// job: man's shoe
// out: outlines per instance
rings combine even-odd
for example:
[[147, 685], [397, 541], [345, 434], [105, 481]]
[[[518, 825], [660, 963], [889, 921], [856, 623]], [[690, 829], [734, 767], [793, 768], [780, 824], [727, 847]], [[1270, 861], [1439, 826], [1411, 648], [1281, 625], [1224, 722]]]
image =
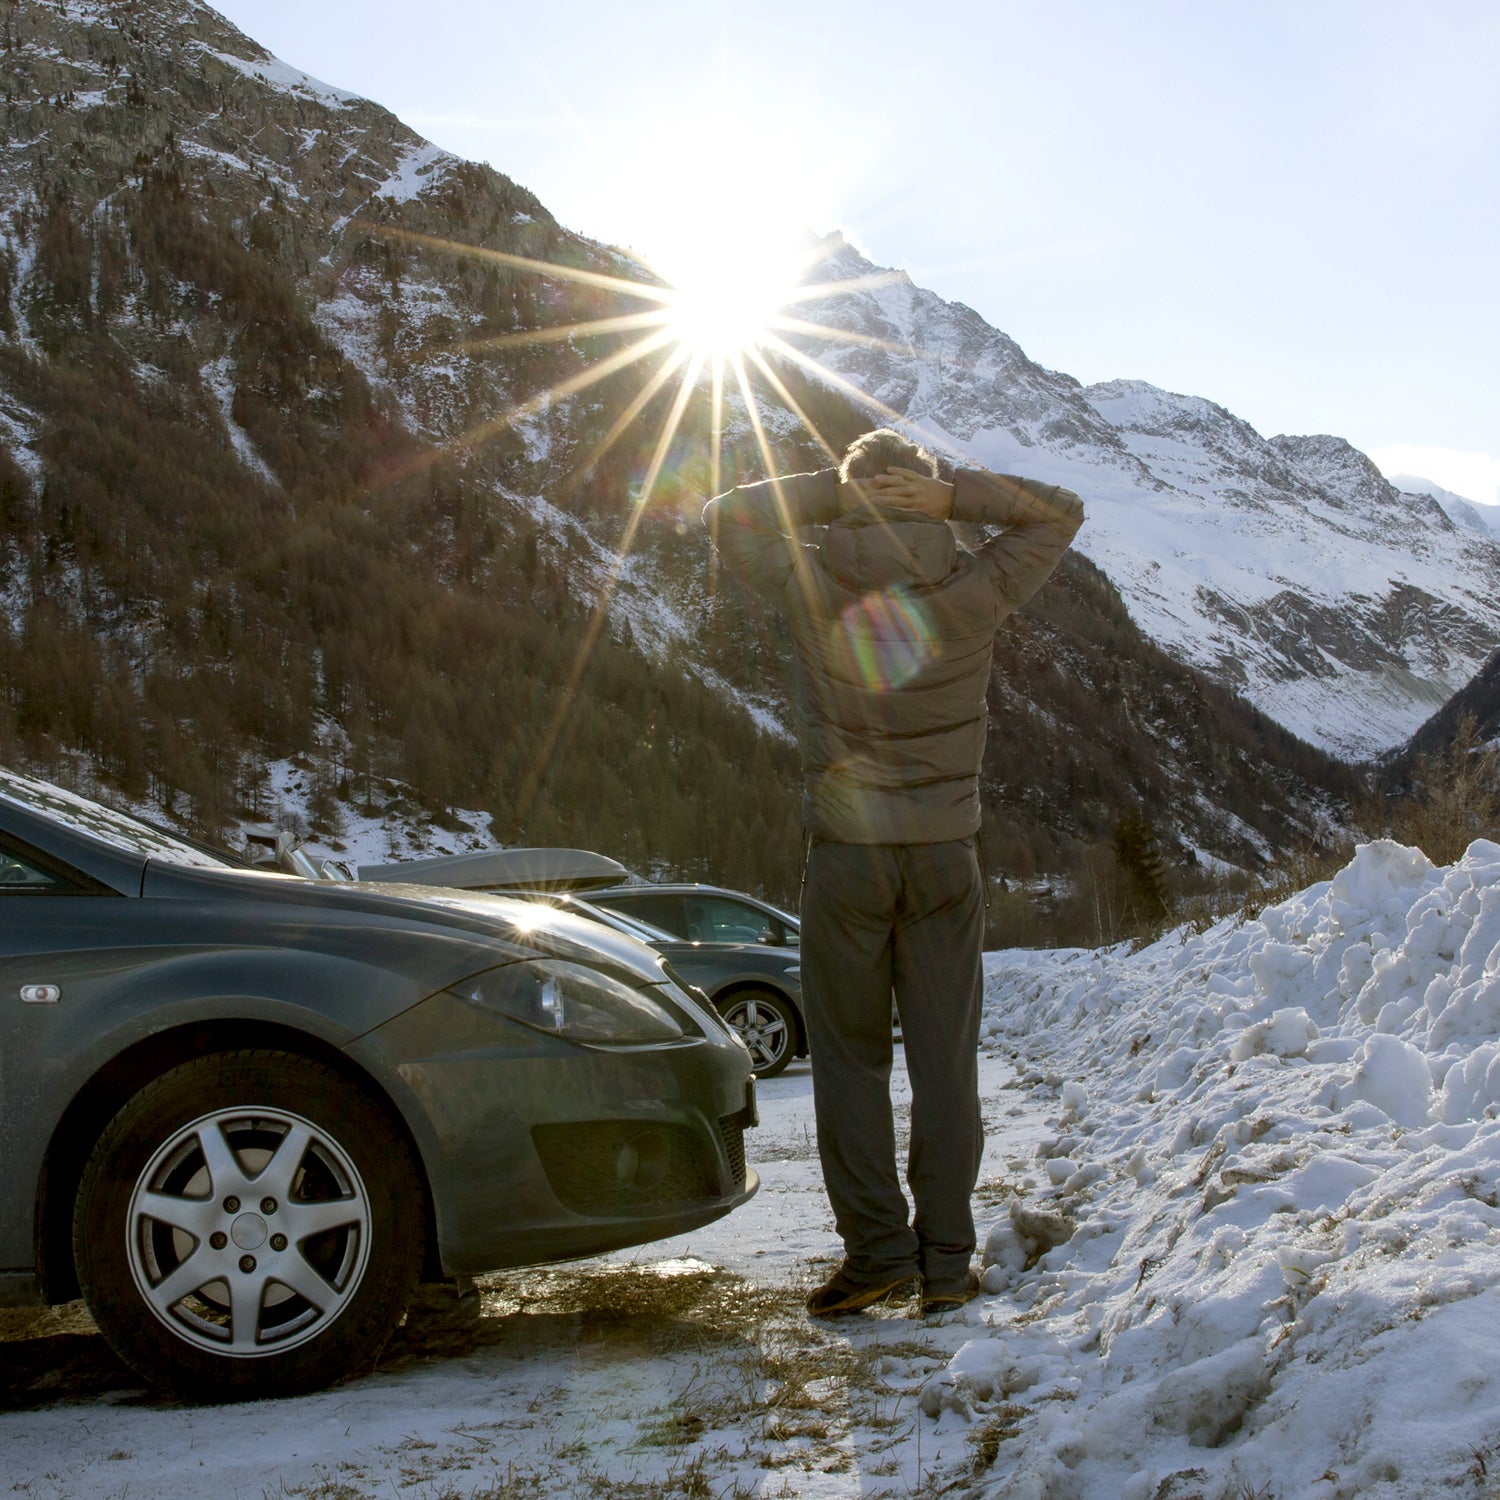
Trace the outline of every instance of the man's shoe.
[[973, 1300], [980, 1292], [980, 1284], [976, 1273], [969, 1269], [960, 1279], [948, 1281], [923, 1281], [920, 1302], [920, 1316], [924, 1318], [933, 1317], [952, 1310]]
[[826, 1282], [813, 1289], [806, 1299], [806, 1310], [811, 1317], [825, 1317], [857, 1311], [883, 1301], [890, 1300], [911, 1290], [916, 1278], [912, 1272], [866, 1282], [852, 1278], [842, 1264]]

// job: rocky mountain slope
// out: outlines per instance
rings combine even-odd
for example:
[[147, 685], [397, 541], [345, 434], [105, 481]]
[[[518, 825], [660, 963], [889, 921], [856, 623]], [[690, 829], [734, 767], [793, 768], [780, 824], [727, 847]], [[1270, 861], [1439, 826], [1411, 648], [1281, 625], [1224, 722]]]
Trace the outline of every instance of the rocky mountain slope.
[[[644, 272], [610, 249], [563, 230], [524, 187], [437, 150], [378, 107], [299, 74], [193, 0], [0, 0], [8, 124], [0, 170], [0, 756], [146, 800], [195, 827], [223, 832], [274, 816], [291, 766], [308, 832], [332, 845], [352, 819], [425, 817], [439, 836], [460, 809], [487, 811], [501, 841], [587, 843], [644, 868], [702, 875], [792, 899], [798, 873], [794, 766], [776, 625], [719, 580], [696, 514], [713, 481], [762, 471], [762, 437], [779, 467], [821, 462], [786, 393], [837, 443], [869, 424], [837, 386], [784, 365], [785, 394], [759, 378], [714, 441], [706, 391], [676, 392], [669, 345], [630, 359], [631, 317], [654, 305]], [[1001, 649], [985, 789], [987, 839], [997, 870], [1020, 876], [1096, 868], [1125, 809], [1138, 811], [1175, 859], [1252, 867], [1320, 836], [1348, 787], [1348, 772], [1173, 655], [1135, 628], [1110, 580], [1081, 556], [1041, 593]], [[995, 462], [961, 414], [981, 382], [1005, 391], [1035, 454], [1092, 454], [1089, 469], [1191, 509], [1139, 454], [1112, 400], [1040, 369], [975, 315], [897, 285], [849, 300], [844, 311], [947, 352], [865, 371], [887, 405], [946, 420], [945, 434]], [[1077, 480], [1107, 536], [1114, 491]]]
[[1427, 495], [1401, 492], [1347, 442], [1333, 436], [1265, 437], [1212, 401], [1167, 392], [1136, 380], [1088, 385], [1038, 365], [978, 314], [872, 265], [837, 236], [827, 243], [817, 278], [879, 281], [808, 304], [803, 316], [835, 332], [793, 336], [798, 347], [908, 423], [952, 457], [1066, 483], [1086, 498], [1090, 518], [1078, 544], [1119, 589], [1138, 625], [1169, 652], [1237, 690], [1299, 736], [1353, 761], [1400, 744], [1474, 673], [1500, 639], [1500, 537]]
[[1476, 743], [1500, 750], [1500, 651], [1496, 651], [1470, 681], [1419, 728], [1408, 743], [1401, 758], [1403, 762], [1415, 755], [1440, 755], [1452, 745], [1460, 720], [1472, 716]]
[[1391, 482], [1404, 491], [1428, 496], [1435, 500], [1456, 524], [1486, 536], [1500, 537], [1500, 505], [1474, 503], [1460, 495], [1420, 476], [1400, 474], [1391, 477]]

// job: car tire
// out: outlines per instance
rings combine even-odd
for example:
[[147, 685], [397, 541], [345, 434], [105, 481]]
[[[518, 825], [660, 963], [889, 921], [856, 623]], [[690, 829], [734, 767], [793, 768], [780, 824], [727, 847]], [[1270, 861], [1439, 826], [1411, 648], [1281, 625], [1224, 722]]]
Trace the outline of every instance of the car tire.
[[85, 1300], [108, 1344], [139, 1374], [197, 1399], [222, 1400], [293, 1394], [321, 1387], [372, 1362], [401, 1318], [417, 1278], [424, 1242], [424, 1201], [411, 1148], [388, 1113], [346, 1076], [323, 1063], [283, 1051], [241, 1050], [198, 1058], [161, 1075], [128, 1101], [104, 1130], [84, 1170], [74, 1217], [74, 1254]]
[[753, 1070], [759, 1079], [768, 1079], [782, 1073], [797, 1051], [798, 1025], [796, 1014], [791, 1004], [778, 994], [766, 989], [741, 989], [716, 1002], [721, 1018], [735, 1031], [750, 1050]]

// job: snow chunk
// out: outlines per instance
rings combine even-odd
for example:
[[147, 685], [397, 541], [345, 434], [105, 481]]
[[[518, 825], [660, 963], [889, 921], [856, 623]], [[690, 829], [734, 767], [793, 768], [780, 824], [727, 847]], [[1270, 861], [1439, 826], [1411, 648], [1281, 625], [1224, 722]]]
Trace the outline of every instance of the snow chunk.
[[1270, 1019], [1254, 1023], [1242, 1030], [1230, 1049], [1230, 1057], [1238, 1062], [1263, 1053], [1284, 1058], [1305, 1055], [1309, 1047], [1319, 1036], [1318, 1028], [1302, 1007], [1282, 1007], [1275, 1011]]
[[1399, 1124], [1413, 1127], [1427, 1123], [1431, 1102], [1431, 1076], [1425, 1055], [1418, 1048], [1394, 1036], [1375, 1034], [1367, 1039], [1357, 1058], [1354, 1087], [1357, 1096], [1375, 1105]]

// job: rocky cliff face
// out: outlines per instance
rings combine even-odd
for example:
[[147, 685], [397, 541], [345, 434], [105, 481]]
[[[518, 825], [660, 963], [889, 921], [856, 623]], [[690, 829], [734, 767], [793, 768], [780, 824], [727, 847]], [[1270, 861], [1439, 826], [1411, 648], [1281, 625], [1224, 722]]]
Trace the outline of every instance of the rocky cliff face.
[[83, 189], [142, 170], [175, 136], [179, 150], [203, 163], [202, 179], [239, 183], [235, 197], [289, 193], [322, 225], [349, 214], [398, 180], [409, 163], [414, 171], [458, 164], [424, 143], [380, 106], [317, 81], [276, 59], [207, 7], [187, 0], [148, 4], [93, 0], [8, 0], [3, 15], [9, 160], [45, 169], [48, 185]]
[[[837, 332], [797, 339], [803, 350], [880, 403], [955, 459], [1051, 479], [1077, 489], [1088, 502], [1089, 521], [1077, 544], [1115, 583], [1142, 629], [1176, 656], [1235, 688], [1295, 733], [1350, 760], [1374, 755], [1404, 741], [1434, 709], [1471, 677], [1500, 638], [1500, 545], [1483, 528], [1459, 525], [1429, 496], [1401, 492], [1347, 442], [1333, 436], [1265, 437], [1213, 402], [1122, 379], [1088, 387], [1037, 365], [976, 313], [897, 278], [811, 303], [808, 316]], [[835, 240], [827, 247], [826, 270], [848, 281], [880, 276], [849, 244]], [[879, 339], [881, 345], [841, 343], [844, 330]]]

